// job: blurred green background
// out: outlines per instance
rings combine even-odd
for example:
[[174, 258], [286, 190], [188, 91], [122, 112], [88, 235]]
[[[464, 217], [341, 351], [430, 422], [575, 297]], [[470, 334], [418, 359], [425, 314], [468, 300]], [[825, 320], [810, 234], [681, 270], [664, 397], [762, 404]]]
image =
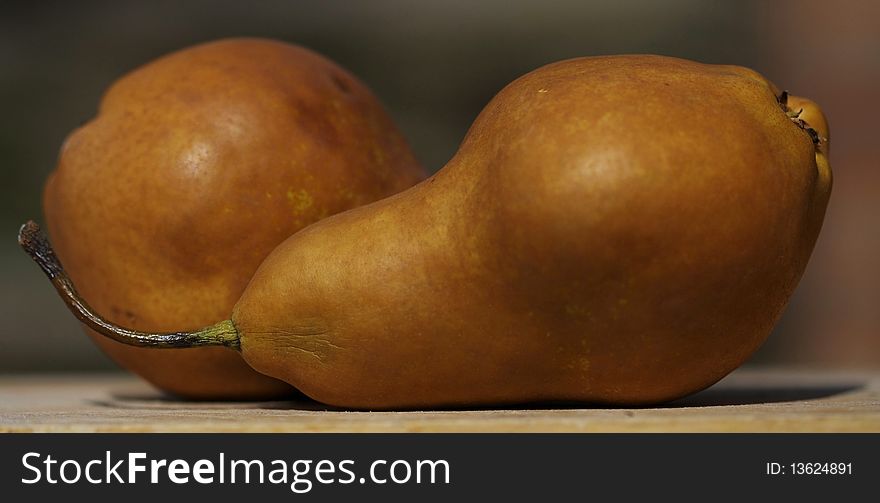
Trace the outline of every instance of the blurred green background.
[[266, 36], [304, 45], [328, 56], [363, 79], [384, 102], [422, 161], [434, 171], [446, 163], [481, 107], [507, 82], [545, 63], [577, 56], [622, 53], [660, 53], [712, 63], [740, 64], [754, 68], [793, 93], [813, 98], [822, 105], [831, 121], [835, 186], [822, 235], [800, 286], [776, 331], [753, 362], [836, 367], [877, 367], [880, 363], [880, 171], [875, 116], [880, 90], [880, 2], [763, 1], [506, 1], [502, 0], [425, 2], [386, 0], [366, 2], [336, 1], [158, 1], [4, 2], [0, 10], [0, 259], [0, 372], [26, 372], [113, 369], [114, 365], [87, 340], [39, 271], [15, 245], [17, 227], [28, 218], [40, 218], [41, 188], [66, 134], [93, 115], [103, 90], [120, 75], [158, 56], [195, 43], [230, 36]]

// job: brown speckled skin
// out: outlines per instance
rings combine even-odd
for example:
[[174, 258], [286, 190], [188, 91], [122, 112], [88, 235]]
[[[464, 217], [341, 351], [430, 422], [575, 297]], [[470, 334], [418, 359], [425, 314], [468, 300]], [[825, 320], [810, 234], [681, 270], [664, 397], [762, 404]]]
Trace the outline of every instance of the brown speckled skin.
[[[824, 152], [817, 152], [808, 134], [789, 119], [775, 99], [776, 89], [752, 70], [650, 56], [576, 59], [546, 66], [515, 81], [496, 96], [476, 120], [455, 157], [437, 175], [398, 195], [324, 220], [287, 240], [264, 261], [233, 312], [246, 361], [261, 372], [283, 379], [319, 401], [341, 406], [378, 409], [564, 400], [617, 404], [652, 404], [680, 397], [710, 385], [744, 362], [767, 337], [800, 278], [820, 229], [831, 186], [831, 175]], [[790, 104], [826, 138], [827, 126], [815, 104], [792, 97]]]
[[[410, 187], [426, 176], [379, 102], [364, 85], [334, 63], [306, 49], [273, 41], [254, 39], [231, 39], [201, 45], [168, 55], [122, 77], [104, 95], [98, 116], [71, 134], [63, 146], [58, 167], [45, 187], [44, 208], [50, 234], [58, 253], [84, 298], [111, 321], [147, 331], [195, 329], [226, 318], [259, 264], [283, 239], [321, 218], [385, 197]], [[163, 390], [189, 398], [216, 399], [265, 398], [293, 392], [288, 385], [251, 370], [236, 352], [219, 347], [173, 351], [127, 347], [90, 332], [101, 348], [122, 366], [132, 370]]]

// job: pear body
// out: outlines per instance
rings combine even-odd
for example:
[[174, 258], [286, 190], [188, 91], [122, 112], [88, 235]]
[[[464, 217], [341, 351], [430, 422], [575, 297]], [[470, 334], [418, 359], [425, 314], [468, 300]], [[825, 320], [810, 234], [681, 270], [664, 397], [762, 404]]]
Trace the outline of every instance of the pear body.
[[[374, 95], [353, 76], [324, 57], [303, 48], [267, 39], [230, 39], [200, 45], [165, 56], [122, 77], [104, 94], [98, 115], [66, 138], [57, 168], [45, 188], [44, 207], [49, 232], [60, 257], [82, 294], [111, 321], [142, 330], [155, 331], [200, 327], [226, 317], [264, 257], [289, 235], [324, 217], [385, 197], [410, 187], [425, 176], [406, 143]], [[287, 384], [252, 370], [236, 352], [221, 347], [166, 351], [125, 346], [86, 330], [111, 358], [167, 392], [191, 398], [213, 399], [266, 398], [293, 392]]]
[[827, 157], [827, 126], [817, 106], [806, 100], [790, 97], [822, 138], [820, 145], [785, 112], [774, 86], [752, 70], [653, 56], [619, 56], [568, 60], [526, 74], [502, 90], [479, 115], [453, 159], [439, 173], [399, 195], [325, 219], [286, 240], [261, 265], [233, 312], [245, 360], [256, 369], [290, 383], [317, 400], [339, 406], [375, 409], [562, 401], [632, 405], [665, 402], [708, 387], [744, 362], [768, 336], [800, 278], [820, 229], [832, 183]]

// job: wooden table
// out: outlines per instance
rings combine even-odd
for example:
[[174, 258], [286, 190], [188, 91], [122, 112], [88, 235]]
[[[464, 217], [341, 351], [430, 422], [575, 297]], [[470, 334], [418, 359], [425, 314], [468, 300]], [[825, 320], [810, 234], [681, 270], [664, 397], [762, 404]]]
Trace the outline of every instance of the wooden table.
[[332, 410], [307, 400], [270, 402], [185, 402], [164, 397], [136, 378], [122, 374], [90, 375], [0, 376], [0, 431], [7, 432], [775, 432], [880, 432], [880, 372], [840, 372], [773, 369], [741, 369], [708, 390], [659, 408], [623, 409], [567, 407], [453, 411], [363, 412]]

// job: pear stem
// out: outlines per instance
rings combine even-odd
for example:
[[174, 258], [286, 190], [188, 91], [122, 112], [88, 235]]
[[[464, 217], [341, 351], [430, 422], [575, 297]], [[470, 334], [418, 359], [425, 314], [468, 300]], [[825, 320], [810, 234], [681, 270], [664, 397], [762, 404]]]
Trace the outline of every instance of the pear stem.
[[189, 348], [205, 346], [223, 346], [240, 351], [240, 339], [238, 331], [231, 320], [225, 320], [213, 325], [191, 332], [155, 333], [143, 332], [122, 327], [110, 322], [98, 314], [83, 300], [60, 262], [46, 236], [35, 222], [29, 221], [20, 228], [18, 239], [20, 245], [45, 273], [69, 309], [80, 321], [93, 330], [113, 340], [127, 345], [160, 349], [171, 348]]

